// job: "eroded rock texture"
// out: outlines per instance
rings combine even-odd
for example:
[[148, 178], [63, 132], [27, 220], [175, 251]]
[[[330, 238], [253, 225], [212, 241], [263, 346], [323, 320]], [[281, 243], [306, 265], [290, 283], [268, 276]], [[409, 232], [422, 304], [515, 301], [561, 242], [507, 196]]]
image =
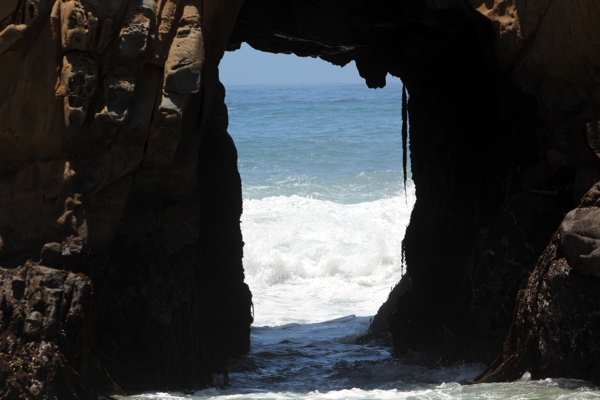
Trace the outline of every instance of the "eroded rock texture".
[[530, 276], [526, 287], [520, 290], [516, 300], [518, 305], [512, 325], [503, 347], [503, 352], [493, 364], [496, 369], [482, 381], [488, 382], [518, 379], [525, 371], [530, 371], [534, 379], [549, 376], [575, 377], [600, 382], [600, 350], [596, 333], [600, 328], [600, 293], [597, 289], [600, 282], [600, 263], [596, 260], [600, 249], [600, 210], [599, 206], [600, 188], [597, 183], [584, 198], [580, 207], [568, 213]]
[[[5, 267], [27, 266], [3, 272], [3, 335], [14, 335], [2, 345], [2, 375], [12, 395], [92, 398], [101, 390], [118, 390], [107, 384], [106, 371], [125, 391], [205, 386], [214, 374], [224, 373], [226, 359], [248, 352], [251, 298], [242, 270], [241, 189], [234, 146], [227, 132], [227, 112], [217, 67], [226, 47], [234, 51], [243, 41], [262, 51], [318, 57], [340, 66], [353, 61], [370, 88], [383, 87], [387, 75], [401, 78], [409, 92], [411, 166], [418, 197], [404, 243], [409, 281], [372, 328], [388, 326], [396, 354], [422, 349], [439, 353], [447, 360], [474, 360], [503, 365], [488, 380], [514, 379], [525, 367], [539, 377], [566, 375], [598, 381], [596, 349], [600, 348], [597, 330], [596, 295], [598, 291], [596, 199], [567, 215], [600, 177], [599, 88], [600, 5], [587, 0], [352, 1], [314, 0], [3, 0], [0, 4], [0, 263]], [[56, 330], [70, 319], [56, 319], [46, 305], [18, 310], [20, 286], [33, 293], [35, 272], [65, 278], [57, 288], [68, 297], [71, 276], [90, 291], [71, 333], [93, 332], [93, 338], [77, 345], [91, 359], [84, 365], [64, 343]], [[62, 387], [76, 370], [82, 378]], [[34, 356], [46, 366], [37, 375]], [[577, 337], [572, 347], [566, 340], [570, 334]], [[58, 321], [45, 331], [44, 321]]]
[[[43, 309], [13, 311], [12, 299], [3, 304], [3, 335], [13, 335], [2, 343], [0, 359], [22, 367], [18, 371], [3, 364], [1, 378], [11, 383], [1, 397], [48, 398], [94, 398], [99, 391], [114, 392], [119, 385], [126, 391], [203, 387], [213, 382], [213, 375], [223, 374], [226, 361], [248, 351], [251, 317], [251, 297], [242, 270], [241, 189], [236, 150], [227, 132], [227, 112], [217, 67], [239, 8], [240, 1], [154, 0], [7, 0], [0, 3], [0, 265], [11, 268], [26, 264], [30, 266], [2, 272], [11, 276], [24, 268], [38, 268], [53, 276], [65, 276], [85, 282], [86, 302], [76, 314], [80, 328], [64, 317], [41, 331], [35, 326], [52, 320]], [[62, 324], [69, 326], [75, 336], [88, 338], [86, 342], [71, 343], [61, 336]], [[4, 299], [12, 298], [10, 281], [1, 288]], [[63, 279], [51, 296], [62, 296], [57, 290], [68, 292]], [[118, 385], [111, 388], [103, 383], [109, 374]], [[23, 284], [29, 289], [33, 280], [23, 271]], [[77, 359], [84, 353], [90, 362]]]
[[94, 309], [92, 302], [92, 283], [88, 277], [54, 269], [29, 264], [13, 270], [0, 269], [0, 284], [2, 288], [2, 297], [0, 301], [1, 322], [0, 349], [0, 398], [49, 399], [73, 399], [90, 398], [97, 393], [119, 392], [118, 388], [111, 380], [98, 361], [96, 350], [97, 329], [93, 321]]

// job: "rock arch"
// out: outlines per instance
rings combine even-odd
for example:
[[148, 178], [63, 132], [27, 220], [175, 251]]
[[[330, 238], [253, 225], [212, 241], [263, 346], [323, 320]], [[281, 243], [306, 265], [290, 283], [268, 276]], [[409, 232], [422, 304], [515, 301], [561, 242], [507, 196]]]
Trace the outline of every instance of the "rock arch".
[[[600, 6], [583, 0], [527, 3], [516, 0], [398, 1], [153, 0], [7, 0], [0, 7], [0, 248], [2, 303], [0, 378], [5, 381], [3, 396], [40, 393], [91, 398], [99, 392], [191, 387], [209, 384], [212, 375], [223, 373], [225, 360], [248, 351], [251, 295], [243, 280], [240, 183], [235, 148], [228, 135], [224, 91], [218, 80], [218, 64], [224, 52], [246, 42], [258, 50], [317, 57], [340, 66], [354, 60], [368, 87], [382, 87], [388, 74], [400, 77], [410, 92], [410, 143], [417, 201], [404, 243], [411, 289], [392, 302], [387, 322], [397, 354], [412, 349], [440, 352], [447, 360], [474, 359], [499, 367], [487, 380], [513, 379], [527, 369], [536, 377], [562, 375], [600, 381], [598, 335], [585, 334], [598, 326], [597, 314], [575, 310], [597, 310], [596, 242], [595, 213], [598, 192], [593, 190], [580, 199], [600, 178], [598, 159], [598, 87]], [[31, 372], [36, 368], [49, 372], [39, 383]], [[46, 354], [46, 364], [31, 361], [32, 354]], [[564, 215], [579, 205], [554, 235]], [[16, 372], [8, 359], [23, 360]]]

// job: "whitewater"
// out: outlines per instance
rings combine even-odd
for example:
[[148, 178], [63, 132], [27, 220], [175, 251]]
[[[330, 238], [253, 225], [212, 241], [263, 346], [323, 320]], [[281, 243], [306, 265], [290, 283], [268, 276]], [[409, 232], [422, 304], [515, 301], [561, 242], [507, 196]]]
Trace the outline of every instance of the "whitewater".
[[238, 148], [239, 168], [243, 183], [243, 213], [241, 223], [244, 241], [244, 264], [246, 280], [253, 294], [254, 314], [250, 355], [229, 366], [230, 386], [187, 393], [148, 393], [130, 397], [134, 399], [518, 399], [600, 399], [600, 391], [587, 382], [563, 379], [531, 380], [526, 376], [520, 381], [512, 383], [472, 385], [472, 381], [487, 367], [482, 363], [466, 363], [453, 366], [417, 366], [391, 356], [388, 348], [373, 344], [362, 346], [355, 344], [356, 338], [367, 330], [370, 320], [404, 272], [401, 244], [415, 199], [415, 187], [409, 178], [406, 190], [403, 185], [401, 146], [401, 86], [400, 82], [389, 84], [384, 90], [369, 90], [364, 85], [344, 84], [316, 85], [269, 85], [229, 86], [226, 99], [230, 117], [229, 131]]

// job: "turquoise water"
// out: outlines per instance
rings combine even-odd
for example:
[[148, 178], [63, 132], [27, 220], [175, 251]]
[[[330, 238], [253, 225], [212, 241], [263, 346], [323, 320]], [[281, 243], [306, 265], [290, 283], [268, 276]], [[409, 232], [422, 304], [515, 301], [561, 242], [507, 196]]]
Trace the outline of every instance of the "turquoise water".
[[600, 391], [585, 382], [562, 379], [479, 385], [468, 384], [487, 367], [479, 362], [448, 367], [411, 365], [391, 357], [388, 349], [374, 345], [360, 346], [354, 344], [356, 336], [366, 331], [370, 320], [402, 274], [400, 246], [414, 201], [414, 187], [410, 181], [405, 194], [402, 182], [401, 129], [401, 83], [395, 83], [382, 90], [369, 90], [364, 85], [228, 86], [227, 91], [231, 134], [238, 148], [239, 167], [243, 182], [244, 211], [242, 222], [246, 279], [252, 291], [255, 310], [251, 353], [243, 364], [230, 366], [231, 387], [224, 389], [212, 389], [190, 393], [150, 393], [134, 397], [141, 399], [522, 399], [583, 399], [600, 398]]

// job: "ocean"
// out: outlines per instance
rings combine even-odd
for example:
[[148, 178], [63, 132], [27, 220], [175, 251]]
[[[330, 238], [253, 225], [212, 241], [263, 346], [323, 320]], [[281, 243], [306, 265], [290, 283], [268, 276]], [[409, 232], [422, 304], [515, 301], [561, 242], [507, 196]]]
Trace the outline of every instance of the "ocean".
[[403, 184], [401, 130], [401, 84], [397, 81], [383, 89], [371, 90], [362, 84], [228, 86], [226, 100], [229, 110], [229, 131], [238, 149], [238, 164], [243, 183], [244, 210], [242, 220], [245, 275], [253, 295], [255, 321], [251, 332], [252, 352], [229, 373], [230, 386], [224, 389], [213, 388], [192, 393], [148, 393], [131, 397], [135, 399], [545, 399], [600, 399], [600, 390], [583, 381], [561, 379], [531, 380], [526, 377], [515, 383], [471, 385], [472, 380], [487, 367], [478, 363], [462, 364], [451, 367], [411, 365], [391, 356], [387, 348], [375, 345], [356, 346], [355, 338], [366, 331], [370, 320], [403, 274], [401, 243], [415, 198], [415, 191], [409, 174], [406, 192]]

